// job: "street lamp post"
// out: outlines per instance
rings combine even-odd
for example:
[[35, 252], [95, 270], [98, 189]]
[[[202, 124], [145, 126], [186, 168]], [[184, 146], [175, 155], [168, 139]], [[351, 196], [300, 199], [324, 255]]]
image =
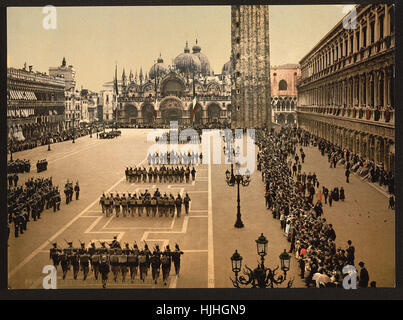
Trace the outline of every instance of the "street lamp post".
[[[278, 265], [275, 269], [266, 268], [264, 264], [264, 258], [267, 254], [267, 247], [268, 241], [263, 234], [256, 240], [257, 248], [257, 254], [261, 257], [261, 261], [255, 269], [253, 270], [246, 266], [243, 272], [246, 277], [242, 276], [244, 275], [238, 276], [241, 270], [243, 257], [236, 251], [231, 257], [232, 270], [235, 275], [235, 279], [230, 278], [234, 287], [239, 288], [242, 286], [256, 288], [273, 288], [275, 284], [277, 286], [285, 282], [287, 273], [290, 269], [290, 260], [291, 256], [285, 251], [279, 255], [281, 268], [283, 275], [276, 276], [276, 272], [279, 268]], [[287, 287], [289, 288], [292, 286], [294, 279], [288, 280]]]
[[51, 145], [50, 138], [51, 135], [49, 131], [48, 136], [48, 151], [51, 151], [51, 148], [50, 143]]
[[239, 172], [239, 163], [236, 164], [237, 168], [237, 172], [238, 173], [234, 174], [233, 169], [233, 164], [231, 164], [231, 173], [228, 169], [226, 172], [226, 181], [229, 186], [233, 186], [237, 183], [237, 217], [235, 225], [236, 228], [241, 228], [245, 227], [241, 219], [240, 202], [240, 185], [244, 186], [245, 187], [249, 185], [250, 181], [250, 175], [248, 169], [245, 175], [241, 175]]
[[75, 111], [74, 109], [73, 116], [73, 138], [72, 143], [75, 143]]

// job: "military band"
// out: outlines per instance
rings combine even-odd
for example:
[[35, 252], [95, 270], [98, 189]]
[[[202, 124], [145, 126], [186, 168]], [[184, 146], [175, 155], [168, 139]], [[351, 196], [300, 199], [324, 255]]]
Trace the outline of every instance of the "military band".
[[16, 238], [27, 230], [27, 225], [31, 220], [36, 221], [41, 218], [42, 211], [52, 208], [54, 212], [60, 210], [60, 205], [61, 199], [58, 187], [54, 187], [52, 181], [52, 177], [46, 178], [28, 179], [25, 183], [25, 187], [21, 186], [13, 188], [9, 187], [7, 191], [8, 223], [14, 223], [14, 234]]
[[189, 183], [191, 180], [195, 182], [196, 175], [196, 171], [194, 167], [191, 169], [189, 165], [185, 166], [171, 166], [163, 165], [158, 167], [156, 166], [151, 166], [147, 168], [143, 167], [127, 167], [125, 171], [126, 181], [133, 183], [158, 183], [185, 183], [183, 182]]
[[125, 243], [123, 250], [116, 236], [111, 243], [100, 242], [101, 246], [97, 248], [95, 243], [91, 242], [89, 248], [85, 248], [85, 243], [80, 241], [80, 248], [73, 247], [73, 242], [65, 240], [68, 246], [63, 249], [59, 247], [56, 242], [52, 243], [52, 248], [50, 248], [50, 257], [56, 270], [60, 264], [62, 271], [62, 279], [65, 280], [69, 271], [73, 270], [73, 279], [77, 281], [80, 270], [83, 275], [82, 281], [87, 280], [90, 270], [93, 272], [95, 280], [99, 280], [99, 274], [101, 274], [103, 288], [106, 288], [109, 273], [112, 272], [114, 282], [118, 282], [120, 276], [122, 282], [126, 282], [128, 272], [133, 283], [139, 273], [140, 282], [145, 282], [151, 267], [151, 273], [152, 281], [157, 285], [162, 269], [162, 281], [166, 286], [170, 274], [172, 262], [174, 264], [175, 270], [175, 275], [179, 277], [180, 267], [180, 259], [184, 252], [180, 250], [179, 245], [175, 244], [175, 250], [172, 252], [168, 244], [163, 252], [157, 243], [151, 252], [147, 243], [144, 243], [144, 248], [140, 250], [136, 242], [130, 247], [129, 243]]
[[114, 214], [118, 218], [122, 212], [123, 217], [129, 216], [134, 217], [138, 215], [140, 217], [145, 213], [147, 217], [156, 217], [157, 215], [160, 217], [175, 217], [175, 211], [178, 218], [181, 216], [182, 209], [182, 205], [184, 205], [186, 214], [189, 214], [189, 205], [191, 200], [187, 192], [184, 198], [178, 193], [176, 197], [171, 193], [168, 195], [167, 193], [161, 194], [158, 188], [152, 195], [146, 188], [145, 192], [129, 193], [122, 193], [121, 195], [112, 193], [108, 195], [102, 194], [99, 201], [103, 213], [108, 217]]

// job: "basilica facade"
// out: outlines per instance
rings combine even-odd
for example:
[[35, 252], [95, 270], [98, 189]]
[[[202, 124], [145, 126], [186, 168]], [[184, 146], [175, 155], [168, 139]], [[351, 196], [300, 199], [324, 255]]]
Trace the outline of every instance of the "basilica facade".
[[118, 82], [119, 86], [119, 93], [117, 99], [117, 109], [116, 120], [122, 124], [132, 124], [148, 126], [169, 124], [170, 121], [178, 121], [183, 126], [217, 124], [229, 124], [231, 117], [231, 82], [230, 73], [226, 71], [226, 64], [223, 68], [221, 74], [215, 75], [211, 68], [207, 56], [202, 51], [196, 40], [191, 53], [187, 42], [183, 53], [175, 58], [172, 65], [166, 65], [161, 55], [145, 76], [141, 68], [139, 75], [134, 76], [132, 72], [127, 76], [124, 69], [121, 78]]

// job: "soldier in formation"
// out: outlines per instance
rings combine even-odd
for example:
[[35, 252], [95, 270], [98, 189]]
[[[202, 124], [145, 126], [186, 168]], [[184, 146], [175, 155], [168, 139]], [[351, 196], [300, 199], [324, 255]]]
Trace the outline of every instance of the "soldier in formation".
[[152, 195], [146, 188], [145, 192], [130, 193], [119, 195], [119, 193], [106, 195], [103, 193], [98, 203], [101, 205], [102, 211], [108, 217], [115, 212], [116, 217], [119, 217], [121, 211], [124, 217], [130, 216], [134, 218], [137, 214], [140, 218], [145, 213], [147, 217], [157, 217], [155, 216], [175, 217], [175, 211], [178, 218], [181, 216], [182, 206], [183, 204], [187, 215], [189, 212], [189, 208], [190, 198], [188, 194], [182, 199], [181, 195], [178, 193], [176, 199], [172, 193], [168, 195], [167, 193], [161, 194], [158, 188]]
[[176, 276], [179, 276], [180, 268], [180, 260], [183, 253], [176, 243], [175, 250], [171, 251], [168, 244], [163, 252], [157, 243], [151, 252], [147, 243], [144, 243], [144, 248], [140, 250], [136, 242], [130, 247], [129, 243], [125, 243], [123, 250], [120, 243], [115, 236], [112, 242], [108, 243], [104, 242], [100, 242], [101, 246], [97, 248], [95, 243], [91, 242], [89, 248], [85, 248], [85, 243], [80, 241], [80, 248], [74, 247], [72, 241], [66, 241], [67, 247], [63, 249], [59, 247], [55, 241], [50, 249], [50, 257], [56, 270], [60, 264], [62, 271], [64, 281], [72, 268], [73, 272], [73, 279], [77, 281], [80, 270], [83, 275], [83, 281], [87, 280], [90, 270], [93, 272], [95, 280], [99, 279], [100, 273], [103, 287], [105, 289], [109, 274], [112, 270], [113, 275], [113, 279], [116, 283], [121, 275], [122, 282], [125, 282], [128, 272], [132, 283], [136, 278], [138, 273], [141, 282], [145, 282], [151, 267], [152, 281], [157, 285], [162, 269], [162, 281], [166, 286], [170, 274], [172, 262], [174, 264]]
[[13, 161], [9, 160], [7, 163], [7, 173], [12, 174], [16, 174], [29, 173], [30, 171], [30, 161], [25, 159], [21, 160], [19, 159], [17, 159]]
[[46, 210], [52, 207], [56, 210], [60, 210], [60, 193], [57, 186], [54, 187], [51, 178], [39, 178], [35, 179], [31, 178], [25, 182], [25, 186], [20, 186], [15, 188], [9, 187], [7, 191], [7, 198], [8, 220], [9, 224], [14, 223], [14, 234], [16, 238], [27, 230], [27, 225], [31, 220], [35, 221], [41, 218], [41, 213]]
[[196, 170], [193, 166], [191, 170], [189, 165], [183, 166], [185, 165], [179, 166], [180, 165], [172, 166], [163, 165], [158, 167], [156, 166], [152, 167], [150, 166], [148, 170], [144, 167], [127, 167], [125, 171], [126, 180], [131, 183], [142, 183], [140, 182], [149, 183], [183, 183], [185, 180], [188, 184], [190, 181], [190, 175], [193, 182], [196, 177]]

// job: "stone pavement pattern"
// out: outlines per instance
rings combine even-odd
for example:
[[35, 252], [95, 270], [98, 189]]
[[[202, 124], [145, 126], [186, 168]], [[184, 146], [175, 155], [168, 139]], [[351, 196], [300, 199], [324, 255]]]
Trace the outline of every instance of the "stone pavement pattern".
[[[77, 139], [75, 145], [69, 141], [53, 145], [49, 153], [46, 146], [15, 154], [15, 158], [30, 158], [32, 164], [38, 159], [47, 158], [49, 162], [48, 171], [21, 176], [21, 183], [29, 176], [53, 177], [53, 181], [62, 191], [67, 178], [80, 183], [80, 200], [66, 205], [62, 202], [60, 212], [45, 211], [41, 220], [29, 223], [27, 233], [16, 239], [10, 233], [9, 248], [9, 287], [14, 288], [42, 288], [42, 267], [52, 263], [49, 259], [49, 241], [57, 241], [60, 246], [65, 247], [65, 239], [79, 245], [78, 241], [109, 240], [116, 234], [122, 243], [128, 242], [132, 245], [135, 239], [141, 248], [145, 239], [151, 248], [157, 243], [161, 245], [170, 244], [172, 249], [177, 242], [185, 253], [182, 257], [180, 278], [176, 278], [172, 269], [168, 288], [229, 288], [233, 286], [229, 279], [232, 275], [230, 257], [236, 248], [240, 252], [249, 267], [256, 267], [258, 259], [255, 240], [263, 232], [269, 241], [266, 266], [275, 267], [279, 264], [279, 254], [290, 245], [284, 237], [278, 220], [273, 220], [269, 211], [264, 208], [263, 187], [260, 172], [255, 171], [252, 175], [252, 181], [249, 187], [241, 187], [241, 211], [245, 229], [234, 229], [236, 214], [236, 188], [229, 188], [225, 181], [225, 171], [230, 165], [200, 165], [196, 167], [197, 173], [195, 184], [132, 184], [125, 181], [124, 170], [127, 166], [146, 162], [147, 149], [153, 143], [145, 141], [149, 130], [125, 129], [119, 138], [111, 140], [99, 140], [87, 137]], [[378, 286], [391, 286], [394, 282], [394, 213], [387, 210], [387, 198], [369, 185], [352, 176], [350, 185], [345, 186], [343, 169], [328, 169], [327, 159], [321, 157], [319, 151], [305, 147], [307, 156], [303, 170], [308, 171], [315, 169], [321, 183], [329, 187], [334, 183], [345, 187], [347, 199], [344, 203], [336, 203], [331, 209], [325, 208], [325, 216], [335, 227], [337, 235], [337, 245], [343, 245], [350, 238], [356, 247], [357, 261], [364, 260], [372, 278], [378, 282]], [[98, 203], [101, 192], [131, 192], [148, 188], [152, 190], [157, 187], [163, 192], [172, 190], [173, 194], [188, 192], [192, 200], [189, 215], [182, 214], [181, 218], [151, 217], [104, 217]], [[85, 283], [80, 272], [78, 280], [72, 280], [72, 270], [67, 280], [58, 282], [59, 288], [100, 288], [101, 284], [93, 279], [92, 274]], [[144, 284], [138, 281], [115, 284], [108, 280], [108, 288], [142, 288], [163, 287], [161, 279], [157, 285], [152, 284], [150, 274]], [[295, 278], [294, 287], [302, 287], [303, 283], [298, 276], [298, 265], [293, 257], [288, 278]]]

